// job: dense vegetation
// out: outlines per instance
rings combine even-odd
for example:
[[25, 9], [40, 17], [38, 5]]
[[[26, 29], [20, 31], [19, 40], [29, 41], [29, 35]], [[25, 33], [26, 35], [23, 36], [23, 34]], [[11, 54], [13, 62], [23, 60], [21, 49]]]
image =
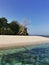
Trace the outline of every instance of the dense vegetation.
[[13, 22], [8, 23], [8, 21], [5, 17], [1, 17], [3, 18], [0, 18], [0, 35], [28, 35], [27, 30], [28, 29], [24, 26], [20, 24], [16, 21], [11, 21]]

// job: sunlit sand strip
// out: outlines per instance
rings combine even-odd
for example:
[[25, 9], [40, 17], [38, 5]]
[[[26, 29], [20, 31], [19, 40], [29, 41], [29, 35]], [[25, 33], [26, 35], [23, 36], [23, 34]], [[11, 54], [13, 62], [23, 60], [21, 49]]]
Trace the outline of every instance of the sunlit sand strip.
[[38, 36], [9, 36], [5, 35], [7, 36], [3, 35], [0, 35], [0, 49], [10, 48], [17, 47], [27, 46], [35, 44], [41, 44], [49, 42], [49, 38]]

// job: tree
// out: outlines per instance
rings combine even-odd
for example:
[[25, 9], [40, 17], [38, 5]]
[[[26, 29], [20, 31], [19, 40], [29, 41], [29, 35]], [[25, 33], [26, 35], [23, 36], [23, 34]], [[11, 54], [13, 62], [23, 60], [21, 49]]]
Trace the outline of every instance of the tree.
[[17, 21], [13, 21], [10, 23], [10, 27], [14, 32], [14, 34], [17, 34], [19, 31], [19, 27], [20, 29], [18, 22]]
[[0, 23], [4, 28], [6, 26], [8, 21], [7, 20], [5, 17], [1, 17], [3, 18], [0, 18]]
[[24, 28], [25, 26], [26, 35], [28, 35], [28, 32], [27, 31], [29, 27], [28, 27], [31, 23], [30, 24], [31, 21], [26, 20], [28, 19], [23, 19], [23, 21], [22, 21]]
[[[8, 20], [7, 22], [7, 19], [5, 17], [1, 17], [3, 18], [0, 18], [0, 21], [1, 33], [2, 34], [5, 34], [5, 32]], [[2, 32], [3, 32], [4, 33], [2, 33]]]
[[26, 27], [21, 25], [19, 30], [18, 35], [28, 35], [27, 30], [27, 28]]
[[5, 32], [6, 35], [14, 35], [14, 33], [10, 27], [8, 27]]
[[0, 18], [0, 34], [3, 35], [28, 35], [27, 31], [27, 27], [24, 26], [20, 24], [16, 21], [12, 21], [11, 23], [8, 23], [7, 19], [5, 17], [1, 17], [3, 18]]

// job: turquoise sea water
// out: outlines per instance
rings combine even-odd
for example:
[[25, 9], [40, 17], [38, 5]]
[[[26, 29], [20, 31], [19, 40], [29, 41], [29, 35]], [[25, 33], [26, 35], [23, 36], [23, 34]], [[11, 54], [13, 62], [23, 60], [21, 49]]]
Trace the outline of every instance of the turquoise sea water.
[[42, 43], [44, 44], [39, 44], [27, 46], [16, 48], [5, 49], [3, 50], [4, 49], [0, 50], [0, 65], [49, 65], [49, 43]]

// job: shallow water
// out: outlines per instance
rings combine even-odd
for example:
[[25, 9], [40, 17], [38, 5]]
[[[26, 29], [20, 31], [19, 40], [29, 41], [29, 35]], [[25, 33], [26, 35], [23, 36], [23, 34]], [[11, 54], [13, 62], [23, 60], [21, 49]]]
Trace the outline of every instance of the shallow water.
[[10, 49], [0, 50], [0, 65], [49, 65], [49, 43], [45, 43], [43, 44], [39, 44], [28, 46], [23, 47], [19, 48], [14, 48]]

